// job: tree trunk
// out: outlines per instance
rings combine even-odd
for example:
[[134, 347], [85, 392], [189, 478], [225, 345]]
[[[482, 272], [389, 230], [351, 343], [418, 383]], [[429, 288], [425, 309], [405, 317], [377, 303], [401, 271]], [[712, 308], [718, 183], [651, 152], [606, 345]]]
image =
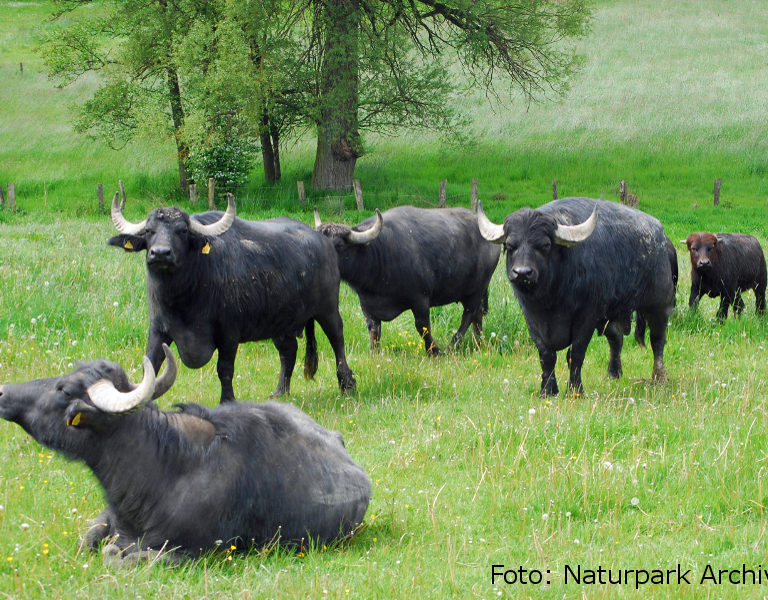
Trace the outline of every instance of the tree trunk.
[[181, 100], [180, 88], [177, 71], [174, 67], [167, 68], [167, 79], [169, 95], [174, 131], [174, 136], [176, 141], [179, 171], [179, 181], [181, 190], [186, 193], [188, 189], [188, 172], [186, 163], [189, 153], [189, 148], [182, 138], [182, 131], [185, 117]]
[[278, 182], [281, 178], [281, 173], [279, 149], [279, 136], [277, 128], [273, 127], [268, 115], [266, 113], [262, 119], [260, 134], [260, 140], [264, 165], [265, 178], [267, 182]]
[[263, 126], [260, 132], [260, 139], [265, 179], [266, 181], [271, 183], [277, 181], [275, 170], [275, 159], [270, 135], [268, 129], [263, 123], [268, 120], [266, 116], [265, 116], [262, 123]]
[[322, 18], [322, 28], [325, 33], [320, 79], [319, 122], [317, 126], [317, 148], [312, 183], [314, 189], [351, 190], [356, 160], [363, 153], [358, 128], [359, 27], [360, 11], [358, 0], [326, 0], [323, 6]]
[[280, 181], [281, 177], [281, 165], [280, 161], [279, 140], [279, 133], [275, 127], [271, 133], [274, 161], [274, 168], [276, 181]]

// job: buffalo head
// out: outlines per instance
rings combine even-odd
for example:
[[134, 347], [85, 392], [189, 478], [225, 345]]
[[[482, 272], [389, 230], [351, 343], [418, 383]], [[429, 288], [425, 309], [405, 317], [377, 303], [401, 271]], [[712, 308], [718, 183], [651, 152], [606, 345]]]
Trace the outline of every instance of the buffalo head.
[[341, 251], [346, 245], [355, 246], [363, 246], [370, 243], [381, 233], [383, 226], [383, 217], [379, 209], [375, 209], [376, 215], [376, 221], [370, 226], [361, 231], [356, 228], [354, 229], [346, 225], [334, 223], [322, 223], [319, 213], [315, 206], [314, 213], [315, 229], [319, 232], [333, 240], [336, 250]]
[[73, 372], [60, 376], [0, 386], [0, 418], [16, 423], [41, 444], [72, 457], [84, 458], [91, 445], [88, 432], [104, 429], [123, 415], [139, 410], [149, 401], [160, 396], [170, 388], [176, 377], [176, 363], [168, 345], [163, 345], [168, 364], [163, 375], [157, 379], [148, 357], [143, 358], [144, 373], [141, 383], [135, 384], [130, 382], [124, 370], [118, 364], [102, 360], [81, 363]]
[[528, 291], [535, 289], [550, 260], [550, 256], [555, 246], [573, 246], [586, 241], [593, 232], [597, 223], [597, 210], [596, 206], [588, 220], [576, 225], [567, 225], [560, 223], [550, 214], [527, 208], [521, 209], [507, 216], [503, 225], [494, 224], [485, 216], [480, 201], [478, 207], [478, 226], [483, 237], [492, 242], [502, 244], [507, 253], [507, 274], [511, 283], [521, 290]]
[[206, 252], [206, 247], [210, 250], [209, 240], [222, 234], [228, 230], [234, 221], [236, 212], [233, 196], [228, 193], [228, 205], [225, 214], [218, 220], [209, 224], [203, 224], [196, 219], [191, 218], [187, 213], [176, 207], [156, 209], [150, 212], [146, 219], [138, 223], [129, 222], [123, 215], [117, 192], [112, 202], [111, 215], [114, 224], [120, 234], [109, 239], [108, 244], [120, 247], [130, 252], [147, 251], [147, 267], [154, 271], [172, 271], [178, 269], [184, 262], [187, 251]]
[[719, 240], [717, 236], [711, 233], [692, 233], [682, 242], [686, 244], [688, 249], [692, 266], [696, 271], [702, 274], [708, 272], [717, 261], [718, 247]]

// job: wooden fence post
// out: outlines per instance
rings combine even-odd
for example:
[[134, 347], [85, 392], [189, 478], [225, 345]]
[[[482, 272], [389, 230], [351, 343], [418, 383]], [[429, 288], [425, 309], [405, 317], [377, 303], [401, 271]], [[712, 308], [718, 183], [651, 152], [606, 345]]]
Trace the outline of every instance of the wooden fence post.
[[364, 210], [363, 196], [362, 194], [361, 183], [359, 179], [353, 179], [353, 187], [355, 195], [356, 203], [358, 211]]
[[627, 203], [627, 186], [625, 180], [620, 180], [619, 187], [620, 203], [626, 205]]
[[443, 208], [446, 206], [446, 190], [447, 180], [443, 179], [440, 184], [439, 197], [438, 207]]
[[197, 187], [196, 183], [191, 183], [188, 188], [190, 203], [192, 205], [196, 205], [198, 198]]
[[716, 178], [714, 184], [714, 206], [718, 206], [719, 204], [720, 195], [722, 179], [720, 178]]
[[303, 208], [306, 204], [306, 200], [304, 182], [302, 181], [297, 181], [297, 188], [300, 205]]
[[13, 183], [8, 183], [7, 186], [8, 205], [8, 209], [15, 212], [16, 207], [16, 203], [15, 184]]
[[209, 177], [208, 182], [208, 206], [209, 210], [215, 210], [215, 199], [214, 195], [215, 185], [215, 181], [213, 177]]
[[104, 210], [103, 184], [98, 182], [97, 187], [97, 196], [99, 212], [103, 212]]
[[20, 62], [19, 64], [20, 70], [20, 74], [23, 75], [23, 62]]
[[0, 210], [4, 209], [5, 203], [5, 196], [3, 190], [2, 185], [0, 185]]
[[473, 211], [476, 210], [478, 201], [478, 178], [472, 178], [471, 183], [471, 208]]
[[557, 188], [557, 184], [556, 180], [553, 179], [552, 185], [553, 195], [553, 200], [557, 200], [558, 198]]

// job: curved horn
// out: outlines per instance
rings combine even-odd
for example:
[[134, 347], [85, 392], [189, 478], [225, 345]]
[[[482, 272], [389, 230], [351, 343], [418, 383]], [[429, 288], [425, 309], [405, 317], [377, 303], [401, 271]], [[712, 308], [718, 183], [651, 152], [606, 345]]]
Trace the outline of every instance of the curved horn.
[[117, 390], [112, 381], [105, 379], [99, 380], [87, 388], [87, 392], [94, 406], [104, 412], [122, 414], [132, 412], [139, 409], [151, 399], [155, 386], [155, 373], [149, 358], [144, 355], [143, 360], [144, 375], [141, 382], [134, 390], [124, 393]]
[[226, 211], [222, 218], [215, 222], [208, 225], [204, 225], [194, 219], [190, 219], [190, 231], [194, 234], [201, 236], [214, 237], [221, 235], [228, 230], [234, 221], [236, 214], [236, 209], [233, 195], [230, 192], [227, 196], [228, 203]]
[[171, 387], [175, 381], [178, 371], [177, 364], [174, 356], [171, 350], [167, 344], [163, 343], [162, 346], [166, 359], [166, 364], [165, 369], [161, 375], [156, 378], [154, 390], [152, 397], [153, 400], [158, 398], [167, 392]]
[[555, 242], [561, 245], [570, 246], [584, 242], [593, 232], [597, 223], [597, 206], [595, 206], [592, 213], [588, 219], [580, 224], [571, 226], [559, 224], [554, 234]]
[[322, 223], [317, 207], [314, 207], [314, 224], [316, 231], [322, 224]]
[[482, 207], [482, 203], [478, 200], [477, 209], [477, 221], [480, 232], [483, 238], [494, 243], [502, 243], [505, 237], [503, 225], [498, 225], [490, 221], [485, 214]]
[[129, 222], [122, 214], [122, 206], [118, 201], [119, 192], [116, 192], [112, 202], [111, 213], [112, 220], [117, 230], [123, 234], [132, 235], [140, 235], [144, 233], [146, 223], [146, 219], [138, 223]]
[[346, 238], [348, 242], [358, 245], [363, 245], [369, 243], [379, 235], [383, 226], [383, 217], [378, 208], [375, 209], [377, 220], [371, 227], [363, 231], [357, 231], [351, 230]]

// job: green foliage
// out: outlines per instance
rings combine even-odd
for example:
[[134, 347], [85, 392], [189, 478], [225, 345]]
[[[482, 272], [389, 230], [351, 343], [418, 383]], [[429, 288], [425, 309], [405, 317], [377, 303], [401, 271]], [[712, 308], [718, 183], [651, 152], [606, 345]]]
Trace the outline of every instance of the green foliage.
[[221, 118], [208, 130], [205, 139], [191, 141], [188, 162], [191, 174], [196, 182], [203, 184], [212, 176], [216, 182], [216, 189], [222, 194], [226, 192], [235, 192], [243, 185], [252, 169], [258, 147], [254, 142], [252, 134], [232, 119]]

